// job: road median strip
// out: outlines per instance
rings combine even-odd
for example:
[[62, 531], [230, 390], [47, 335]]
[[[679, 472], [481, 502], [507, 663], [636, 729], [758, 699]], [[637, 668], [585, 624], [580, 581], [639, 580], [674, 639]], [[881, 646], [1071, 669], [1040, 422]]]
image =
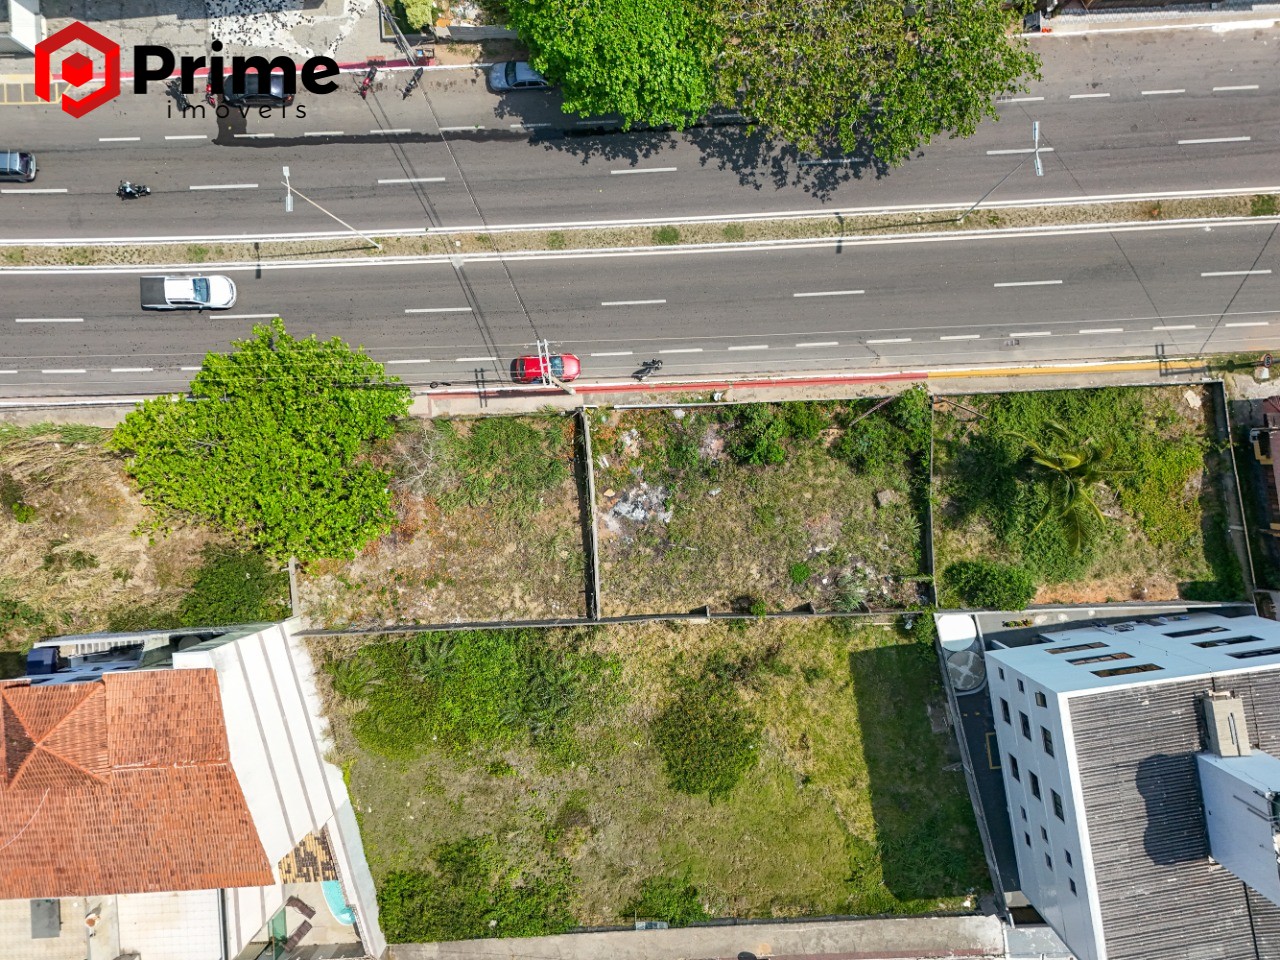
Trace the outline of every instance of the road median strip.
[[[764, 249], [770, 245], [834, 242], [875, 243], [970, 235], [994, 238], [1054, 230], [1146, 229], [1151, 226], [1212, 226], [1280, 220], [1280, 195], [1272, 193], [1225, 195], [1219, 193], [1197, 197], [1167, 197], [1156, 200], [1105, 200], [972, 210], [885, 211], [771, 219], [754, 216], [716, 221], [673, 221], [663, 224], [582, 225], [564, 229], [490, 230], [465, 229], [406, 235], [370, 233], [382, 246], [376, 250], [360, 236], [263, 239], [251, 237], [190, 242], [154, 242], [53, 245], [42, 242], [0, 244], [0, 270], [40, 267], [231, 266], [238, 264], [286, 264], [353, 261], [392, 262], [425, 258], [598, 255], [607, 251], [651, 253]], [[257, 184], [193, 185], [192, 190], [253, 189]], [[795, 296], [854, 295], [860, 290], [801, 293]]]

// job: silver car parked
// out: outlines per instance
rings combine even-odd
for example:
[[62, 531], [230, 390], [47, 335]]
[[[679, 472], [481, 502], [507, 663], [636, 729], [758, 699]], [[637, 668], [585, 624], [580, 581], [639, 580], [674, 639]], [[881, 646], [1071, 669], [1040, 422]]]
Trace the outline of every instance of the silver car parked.
[[507, 61], [495, 63], [491, 68], [488, 77], [488, 88], [494, 92], [504, 92], [522, 90], [541, 90], [550, 88], [552, 84], [530, 66], [527, 61]]

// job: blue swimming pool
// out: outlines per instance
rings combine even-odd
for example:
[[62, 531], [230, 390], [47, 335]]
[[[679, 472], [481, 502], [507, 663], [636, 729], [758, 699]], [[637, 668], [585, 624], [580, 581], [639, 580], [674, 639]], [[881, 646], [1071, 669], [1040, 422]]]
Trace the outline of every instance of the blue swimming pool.
[[322, 886], [325, 899], [330, 911], [339, 922], [345, 925], [354, 925], [355, 918], [353, 910], [345, 901], [341, 886], [338, 881], [323, 881]]

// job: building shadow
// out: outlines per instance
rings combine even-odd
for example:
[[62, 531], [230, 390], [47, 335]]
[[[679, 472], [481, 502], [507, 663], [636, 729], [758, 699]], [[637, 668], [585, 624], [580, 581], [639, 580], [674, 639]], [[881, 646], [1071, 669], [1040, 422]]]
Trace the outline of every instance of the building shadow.
[[849, 667], [852, 692], [856, 700], [876, 837], [875, 844], [882, 868], [884, 885], [900, 902], [964, 896], [974, 889], [987, 889], [990, 880], [972, 806], [951, 732], [934, 732], [927, 704], [944, 700], [937, 659], [928, 646], [900, 639], [900, 643], [849, 653]]

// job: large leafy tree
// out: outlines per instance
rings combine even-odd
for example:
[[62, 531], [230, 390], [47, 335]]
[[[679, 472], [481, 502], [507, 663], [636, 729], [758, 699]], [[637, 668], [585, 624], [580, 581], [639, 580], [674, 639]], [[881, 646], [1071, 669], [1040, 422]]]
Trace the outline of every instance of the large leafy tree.
[[630, 123], [684, 127], [698, 120], [714, 103], [739, 106], [767, 132], [808, 151], [837, 147], [849, 153], [867, 149], [880, 163], [897, 164], [937, 135], [969, 136], [984, 117], [995, 117], [994, 97], [1025, 88], [1022, 77], [1038, 75], [1038, 58], [1010, 30], [1022, 14], [1019, 0], [1008, 8], [999, 0], [759, 0], [514, 0], [507, 8], [509, 19], [531, 51], [534, 65], [563, 88], [567, 113], [620, 115]]
[[512, 0], [507, 6], [508, 18], [530, 50], [532, 65], [562, 88], [565, 112], [587, 115], [620, 114], [627, 123], [684, 128], [714, 105], [714, 83], [709, 64], [716, 48], [715, 31], [705, 12], [689, 0]]
[[721, 100], [738, 99], [749, 116], [784, 139], [804, 149], [818, 150], [834, 143], [848, 153], [866, 147], [883, 163], [898, 164], [918, 147], [945, 132], [953, 136], [970, 136], [984, 117], [995, 117], [994, 97], [1024, 88], [1023, 76], [1038, 76], [1038, 58], [1009, 30], [1022, 14], [1018, 2], [1008, 7], [998, 0], [771, 0], [711, 0], [724, 42], [717, 66]]
[[255, 326], [252, 339], [236, 342], [230, 355], [208, 354], [187, 395], [156, 398], [140, 404], [113, 433], [112, 447], [127, 454], [126, 469], [137, 479], [148, 502], [170, 515], [210, 522], [277, 557], [295, 556], [302, 560], [350, 556], [389, 528], [393, 518], [387, 477], [361, 456], [369, 442], [391, 436], [395, 419], [408, 413], [409, 391], [368, 356], [339, 340], [294, 339], [278, 318], [269, 325]]

